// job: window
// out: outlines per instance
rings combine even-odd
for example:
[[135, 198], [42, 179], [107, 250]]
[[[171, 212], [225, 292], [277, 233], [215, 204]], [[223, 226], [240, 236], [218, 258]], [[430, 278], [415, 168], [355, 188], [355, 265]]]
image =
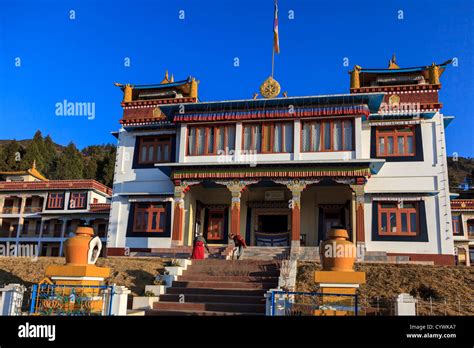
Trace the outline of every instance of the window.
[[73, 192], [70, 194], [69, 207], [71, 209], [81, 209], [86, 208], [87, 202], [87, 193], [85, 192]]
[[215, 126], [192, 126], [188, 127], [187, 144], [187, 154], [191, 156], [200, 155], [212, 155], [223, 154], [235, 149], [235, 125], [217, 125]]
[[454, 215], [452, 216], [453, 230], [453, 235], [459, 236], [463, 234], [461, 222], [461, 216], [459, 215]]
[[139, 147], [138, 164], [147, 164], [169, 162], [171, 161], [171, 136], [167, 135], [163, 136], [141, 137], [139, 141]]
[[293, 122], [277, 122], [275, 123], [247, 124], [243, 125], [243, 140], [242, 149], [248, 151], [253, 151], [259, 153], [288, 153], [293, 152]]
[[64, 198], [64, 192], [60, 192], [62, 193], [51, 193], [49, 194], [47, 208], [50, 209], [61, 209], [63, 208]]
[[135, 207], [133, 225], [133, 232], [164, 232], [166, 224], [166, 210], [163, 204], [157, 203], [137, 203]]
[[308, 152], [340, 151], [353, 151], [353, 120], [325, 120], [323, 121], [318, 121], [304, 122], [302, 126], [302, 152]]
[[474, 219], [470, 219], [472, 220], [468, 220], [467, 223], [468, 237], [470, 238], [474, 238]]
[[416, 236], [419, 229], [418, 204], [415, 202], [385, 202], [383, 203], [379, 203], [378, 212], [378, 220], [379, 235], [391, 235], [412, 236]]
[[396, 128], [378, 127], [376, 129], [376, 153], [378, 157], [393, 156], [415, 156], [415, 138], [414, 127], [400, 127]]

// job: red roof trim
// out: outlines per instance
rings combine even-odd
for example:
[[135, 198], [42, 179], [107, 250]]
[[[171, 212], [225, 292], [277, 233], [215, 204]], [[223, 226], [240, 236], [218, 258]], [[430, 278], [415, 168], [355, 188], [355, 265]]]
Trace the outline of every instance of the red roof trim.
[[456, 200], [451, 200], [451, 209], [454, 210], [474, 210], [474, 199], [454, 199]]
[[94, 203], [90, 204], [90, 209], [88, 209], [92, 212], [101, 212], [110, 211], [111, 207], [111, 204], [107, 203]]

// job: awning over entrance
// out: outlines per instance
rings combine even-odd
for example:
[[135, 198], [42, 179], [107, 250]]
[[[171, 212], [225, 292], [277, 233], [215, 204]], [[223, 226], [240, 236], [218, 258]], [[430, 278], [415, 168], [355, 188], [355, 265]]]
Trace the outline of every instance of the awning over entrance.
[[294, 161], [290, 163], [272, 162], [259, 163], [253, 166], [248, 164], [236, 163], [229, 164], [225, 163], [220, 164], [200, 163], [175, 163], [170, 166], [171, 172], [169, 177], [173, 180], [182, 180], [237, 179], [256, 179], [279, 178], [329, 178], [333, 177], [342, 178], [369, 177], [379, 171], [385, 161], [375, 159], [374, 160], [334, 162]]
[[370, 177], [371, 173], [370, 168], [366, 167], [343, 167], [339, 168], [333, 167], [308, 167], [304, 168], [296, 167], [281, 167], [277, 168], [259, 167], [248, 167], [246, 168], [198, 168], [200, 169], [181, 168], [173, 170], [171, 176], [171, 180], [194, 179], [237, 179], [249, 178], [253, 179], [260, 178], [292, 178], [337, 177]]

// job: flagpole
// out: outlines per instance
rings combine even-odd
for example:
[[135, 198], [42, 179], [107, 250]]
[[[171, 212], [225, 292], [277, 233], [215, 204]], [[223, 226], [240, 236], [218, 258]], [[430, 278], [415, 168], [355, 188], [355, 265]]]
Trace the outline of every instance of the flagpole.
[[271, 76], [273, 79], [274, 75], [274, 61], [275, 51], [274, 44], [271, 46], [273, 47], [272, 52], [272, 69]]

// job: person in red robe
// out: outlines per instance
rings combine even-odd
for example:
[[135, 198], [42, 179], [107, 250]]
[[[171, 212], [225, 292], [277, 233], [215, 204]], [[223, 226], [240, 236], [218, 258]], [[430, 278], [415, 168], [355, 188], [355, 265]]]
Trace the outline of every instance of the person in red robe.
[[235, 234], [231, 233], [229, 237], [231, 239], [234, 241], [234, 248], [232, 254], [232, 258], [233, 260], [235, 256], [236, 257], [238, 261], [243, 255], [244, 250], [247, 246], [245, 240], [239, 234]]
[[205, 249], [207, 250], [210, 255], [210, 251], [208, 247], [207, 243], [205, 239], [202, 235], [196, 235], [195, 240], [194, 238], [193, 248], [192, 252], [191, 259], [204, 259], [205, 257]]

